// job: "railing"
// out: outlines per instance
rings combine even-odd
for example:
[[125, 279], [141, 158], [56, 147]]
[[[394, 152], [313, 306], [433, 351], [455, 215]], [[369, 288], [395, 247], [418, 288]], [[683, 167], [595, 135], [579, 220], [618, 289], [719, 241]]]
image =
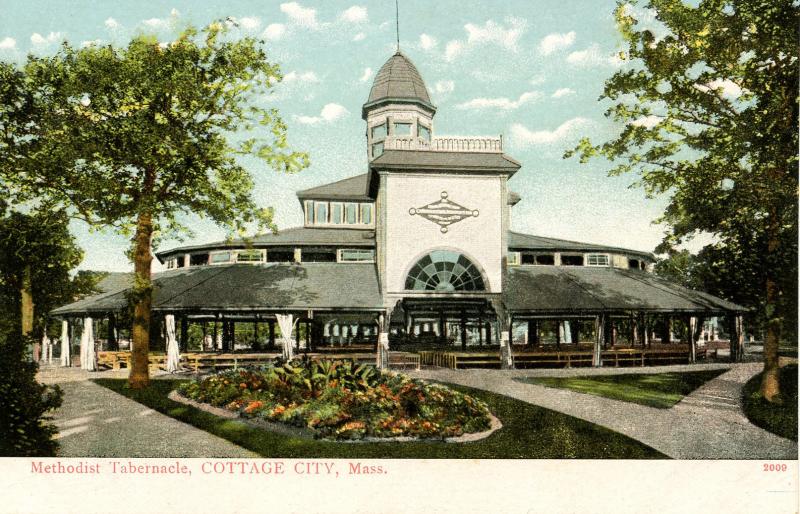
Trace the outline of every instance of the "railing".
[[445, 136], [433, 138], [430, 142], [426, 140], [416, 137], [401, 137], [391, 136], [386, 138], [384, 145], [386, 150], [411, 150], [434, 151], [463, 152], [502, 153], [502, 137], [471, 137]]

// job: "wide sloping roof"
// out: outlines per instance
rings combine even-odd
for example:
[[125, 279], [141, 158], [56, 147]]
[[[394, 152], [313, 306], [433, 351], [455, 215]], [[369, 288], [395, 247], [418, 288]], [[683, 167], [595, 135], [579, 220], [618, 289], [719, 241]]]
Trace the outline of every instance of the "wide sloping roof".
[[499, 153], [459, 152], [426, 151], [404, 150], [386, 150], [383, 154], [371, 161], [370, 165], [372, 169], [406, 169], [410, 171], [419, 170], [478, 171], [505, 171], [512, 175], [520, 168], [521, 164], [505, 154]]
[[337, 228], [307, 227], [295, 227], [281, 230], [276, 234], [269, 233], [253, 237], [248, 240], [238, 239], [196, 245], [176, 247], [171, 249], [158, 252], [154, 255], [161, 261], [172, 254], [189, 252], [202, 250], [206, 251], [210, 250], [244, 248], [252, 245], [257, 247], [272, 246], [324, 246], [328, 245], [362, 247], [375, 247], [375, 230]]
[[408, 102], [419, 103], [430, 109], [436, 111], [432, 104], [426, 87], [422, 78], [415, 65], [403, 54], [399, 51], [390, 57], [377, 73], [367, 101], [364, 105], [364, 112], [370, 107], [384, 102]]
[[534, 266], [509, 267], [508, 282], [504, 297], [510, 312], [567, 313], [615, 312], [630, 311], [706, 313], [742, 312], [746, 308], [708, 294], [676, 285], [650, 273], [606, 267]]
[[520, 250], [520, 249], [561, 251], [585, 251], [616, 252], [629, 254], [633, 254], [645, 257], [651, 260], [655, 260], [653, 255], [648, 252], [641, 251], [611, 246], [545, 237], [517, 232], [508, 231], [508, 245], [509, 249]]
[[[379, 310], [383, 305], [374, 264], [303, 263], [299, 264], [237, 264], [178, 269], [157, 274], [153, 281], [153, 310], [165, 312], [179, 311], [206, 312], [222, 310], [254, 311], [275, 310]], [[129, 289], [100, 294], [57, 308], [50, 313], [55, 316], [76, 315], [86, 313], [101, 313], [125, 309], [128, 305], [127, 294]]]
[[358, 201], [372, 201], [367, 191], [368, 175], [366, 173], [352, 177], [297, 192], [298, 199], [336, 199]]

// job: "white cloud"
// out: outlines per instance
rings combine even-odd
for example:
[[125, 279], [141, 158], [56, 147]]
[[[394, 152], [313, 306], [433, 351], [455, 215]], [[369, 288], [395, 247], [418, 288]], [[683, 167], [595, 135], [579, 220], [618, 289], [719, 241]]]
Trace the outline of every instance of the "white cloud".
[[433, 89], [438, 93], [451, 93], [454, 89], [454, 81], [450, 80], [437, 81]]
[[490, 108], [494, 109], [511, 110], [519, 108], [523, 105], [542, 98], [542, 93], [535, 91], [522, 93], [517, 100], [513, 100], [504, 97], [496, 98], [475, 98], [466, 102], [455, 106], [459, 109], [483, 109]]
[[419, 38], [419, 46], [424, 50], [431, 50], [437, 46], [438, 42], [435, 38], [427, 34], [422, 33]]
[[284, 75], [282, 82], [287, 83], [291, 83], [295, 82], [302, 83], [317, 83], [321, 81], [313, 71], [300, 72], [292, 71]]
[[601, 66], [620, 66], [623, 62], [617, 55], [605, 54], [601, 52], [599, 45], [595, 43], [586, 49], [570, 53], [567, 57], [567, 62], [574, 65], [586, 67]]
[[319, 124], [324, 122], [331, 123], [347, 115], [348, 113], [347, 109], [340, 105], [335, 103], [327, 103], [322, 109], [319, 116], [295, 116], [294, 118], [299, 122], [303, 124], [314, 125]]
[[735, 99], [741, 96], [744, 90], [736, 83], [728, 79], [716, 79], [705, 84], [695, 84], [694, 87], [699, 90], [704, 92], [719, 91], [722, 96], [729, 99]]
[[262, 35], [265, 39], [270, 40], [276, 40], [281, 39], [285, 35], [286, 31], [286, 25], [277, 23], [272, 23], [266, 27]]
[[62, 38], [62, 34], [59, 32], [51, 32], [45, 37], [40, 34], [36, 33], [32, 34], [30, 38], [32, 44], [38, 46], [50, 44], [55, 42]]
[[591, 123], [587, 118], [577, 117], [566, 121], [552, 131], [543, 130], [539, 131], [532, 131], [520, 124], [513, 124], [510, 129], [512, 140], [517, 144], [521, 146], [538, 145], [546, 145], [558, 142], [564, 140], [573, 135], [575, 131], [585, 127]]
[[249, 31], [253, 31], [257, 29], [261, 26], [261, 20], [257, 17], [244, 17], [237, 20], [242, 29]]
[[368, 15], [366, 7], [354, 5], [344, 11], [340, 15], [340, 19], [346, 22], [355, 23], [362, 23], [368, 21]]
[[464, 46], [460, 41], [456, 40], [451, 40], [446, 44], [445, 51], [445, 60], [452, 61], [456, 57], [463, 52]]
[[482, 26], [469, 23], [464, 26], [467, 36], [466, 41], [460, 40], [450, 40], [445, 47], [445, 59], [450, 62], [470, 47], [483, 44], [494, 44], [514, 52], [518, 50], [517, 43], [524, 32], [527, 24], [526, 20], [521, 18], [506, 18], [506, 25], [489, 20], [485, 22]]
[[530, 79], [529, 82], [530, 85], [537, 86], [543, 84], [546, 80], [546, 79], [544, 75], [537, 75]]
[[570, 88], [559, 88], [550, 96], [553, 98], [559, 98], [575, 94], [574, 90]]
[[16, 48], [16, 40], [10, 37], [5, 37], [4, 39], [0, 40], [0, 50], [8, 50]]
[[295, 24], [315, 30], [319, 29], [320, 25], [316, 18], [316, 9], [302, 7], [298, 2], [288, 2], [280, 5], [280, 10], [288, 16]]
[[108, 17], [104, 22], [105, 27], [108, 29], [113, 30], [119, 28], [120, 26], [119, 22], [112, 17]]
[[520, 18], [508, 18], [508, 28], [489, 19], [482, 27], [472, 24], [466, 24], [464, 28], [468, 33], [468, 37], [467, 41], [469, 44], [488, 43], [494, 43], [507, 49], [516, 51], [518, 41], [525, 29], [526, 21]]
[[366, 38], [366, 34], [363, 32], [359, 32], [353, 36], [352, 41], [356, 41], [355, 42], [364, 40]]
[[362, 75], [359, 80], [361, 82], [365, 82], [369, 80], [372, 76], [373, 72], [372, 68], [368, 67], [366, 68], [365, 68]]
[[538, 46], [539, 53], [543, 55], [549, 55], [556, 51], [569, 47], [574, 43], [576, 35], [575, 31], [571, 31], [565, 34], [553, 33], [549, 34], [541, 40]]
[[81, 43], [81, 47], [86, 48], [84, 47], [95, 46], [99, 46], [103, 44], [103, 40], [99, 39], [94, 39], [96, 40], [90, 40], [82, 41]]
[[169, 24], [168, 20], [163, 19], [159, 18], [151, 18], [143, 21], [142, 23], [146, 26], [153, 29], [163, 29], [168, 28]]
[[663, 118], [653, 115], [647, 115], [649, 116], [640, 117], [628, 123], [633, 126], [648, 128], [652, 128], [658, 124]]

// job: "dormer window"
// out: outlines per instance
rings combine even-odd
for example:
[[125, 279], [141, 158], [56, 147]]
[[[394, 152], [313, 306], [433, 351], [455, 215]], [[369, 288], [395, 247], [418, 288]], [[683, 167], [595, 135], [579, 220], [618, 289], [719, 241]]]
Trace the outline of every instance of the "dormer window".
[[424, 140], [429, 143], [431, 140], [431, 133], [430, 128], [418, 122], [417, 129], [418, 137]]
[[395, 122], [393, 125], [393, 135], [398, 136], [411, 136], [412, 132], [412, 124], [407, 122]]
[[374, 224], [374, 207], [372, 203], [362, 202], [333, 202], [314, 200], [305, 200], [306, 220], [306, 226], [325, 226], [342, 225], [369, 226]]
[[264, 262], [264, 252], [261, 250], [253, 249], [251, 250], [241, 250], [236, 252], [236, 263], [245, 263]]
[[314, 219], [316, 224], [326, 224], [328, 221], [328, 202], [314, 202]]
[[345, 224], [357, 224], [357, 204], [353, 203], [346, 203], [345, 206]]
[[361, 224], [368, 225], [372, 223], [372, 204], [362, 203], [360, 206], [360, 218]]
[[610, 260], [609, 255], [605, 254], [586, 254], [586, 266], [609, 266]]

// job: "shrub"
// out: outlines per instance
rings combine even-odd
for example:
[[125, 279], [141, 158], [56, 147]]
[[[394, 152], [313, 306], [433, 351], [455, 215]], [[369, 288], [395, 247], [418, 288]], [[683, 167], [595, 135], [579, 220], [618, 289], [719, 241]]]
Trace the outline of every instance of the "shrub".
[[379, 371], [369, 365], [359, 365], [351, 361], [322, 361], [295, 360], [256, 370], [228, 370], [182, 386], [179, 391], [188, 398], [237, 411], [244, 417], [257, 417], [312, 429], [318, 437], [341, 439], [357, 439], [365, 437], [413, 436], [423, 438], [442, 438], [487, 430], [490, 426], [489, 410], [484, 403], [472, 397], [440, 385], [431, 384], [400, 374]]
[[0, 415], [0, 455], [25, 457], [40, 456], [54, 456], [59, 445], [52, 438], [57, 432], [57, 428], [48, 422], [52, 419], [46, 414], [62, 405], [63, 393], [58, 386], [48, 386], [37, 383], [35, 378], [38, 366], [26, 358], [25, 349], [30, 343], [29, 339], [18, 336], [0, 337]]

